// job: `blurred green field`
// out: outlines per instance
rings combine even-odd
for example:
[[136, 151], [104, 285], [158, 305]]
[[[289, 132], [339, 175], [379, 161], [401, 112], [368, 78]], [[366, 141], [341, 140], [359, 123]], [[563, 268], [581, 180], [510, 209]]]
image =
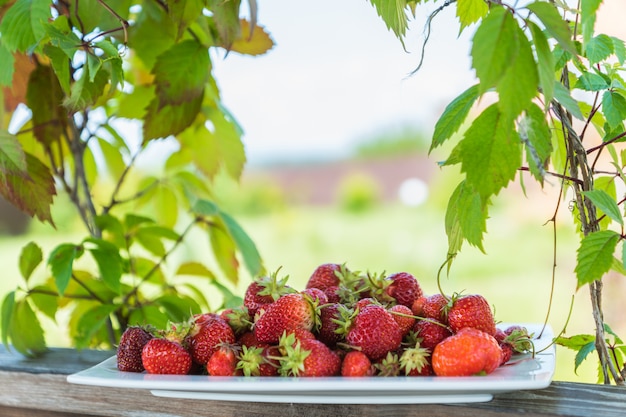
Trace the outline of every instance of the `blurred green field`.
[[[343, 209], [339, 206], [307, 207], [287, 205], [260, 213], [234, 212], [236, 218], [256, 243], [269, 272], [281, 268], [281, 273], [290, 275], [290, 285], [301, 289], [316, 265], [328, 262], [345, 263], [353, 270], [376, 272], [409, 271], [417, 277], [426, 293], [437, 292], [437, 273], [446, 256], [447, 242], [444, 230], [446, 188], [432, 196], [425, 204], [410, 208], [399, 204], [378, 203], [357, 211]], [[486, 254], [466, 244], [454, 262], [449, 276], [443, 275], [441, 283], [444, 292], [482, 293], [494, 307], [497, 320], [505, 322], [543, 322], [548, 311], [551, 286], [554, 244], [551, 224], [544, 224], [554, 209], [553, 197], [542, 191], [526, 199], [504, 195], [492, 208], [484, 245]], [[557, 264], [555, 290], [549, 322], [557, 334], [564, 326], [572, 298], [575, 294], [574, 312], [567, 329], [567, 335], [594, 332], [586, 287], [575, 293], [574, 258], [578, 239], [564, 217], [558, 224]], [[68, 216], [58, 231], [39, 226], [32, 227], [29, 235], [18, 237], [0, 237], [0, 263], [3, 268], [3, 277], [0, 281], [0, 296], [15, 288], [19, 276], [17, 261], [22, 246], [34, 239], [47, 253], [58, 243], [81, 240]], [[595, 357], [587, 361], [574, 374], [574, 354], [559, 347], [556, 380], [596, 382]], [[607, 320], [618, 334], [626, 333], [623, 323], [611, 323], [611, 317], [620, 317], [618, 300], [611, 300], [611, 293], [620, 294], [623, 279], [608, 277], [605, 306]], [[192, 235], [192, 239], [180, 248], [180, 256], [205, 260], [206, 238]], [[68, 342], [58, 336], [51, 321], [46, 330], [52, 343], [65, 346]], [[238, 286], [241, 295], [250, 278], [244, 276]]]

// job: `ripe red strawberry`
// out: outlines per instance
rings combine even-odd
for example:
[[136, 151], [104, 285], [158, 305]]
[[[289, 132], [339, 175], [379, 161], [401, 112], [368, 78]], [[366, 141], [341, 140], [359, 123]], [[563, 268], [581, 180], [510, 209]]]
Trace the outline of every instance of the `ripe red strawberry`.
[[145, 345], [142, 351], [142, 362], [146, 371], [151, 374], [164, 374], [185, 375], [190, 372], [192, 365], [192, 358], [188, 351], [178, 342], [164, 338], [153, 338]]
[[406, 306], [410, 308], [418, 297], [423, 296], [423, 292], [416, 278], [412, 274], [405, 272], [399, 272], [389, 275], [386, 279], [391, 282], [386, 288], [386, 293], [395, 300], [399, 304]]
[[312, 299], [318, 303], [318, 305], [323, 305], [328, 304], [328, 297], [324, 291], [320, 289], [314, 287], [312, 288], [308, 288], [302, 291], [303, 294], [308, 294], [311, 298]]
[[341, 281], [340, 276], [347, 271], [344, 265], [333, 263], [327, 263], [318, 266], [309, 278], [306, 284], [306, 288], [317, 288], [323, 291], [330, 287], [339, 285]]
[[425, 296], [421, 296], [416, 299], [411, 306], [411, 309], [413, 313], [413, 315], [418, 316], [422, 316], [424, 315], [423, 308], [426, 298]]
[[446, 308], [450, 300], [445, 296], [439, 293], [437, 293], [426, 297], [422, 306], [422, 312], [424, 317], [429, 318], [435, 319], [445, 324], [447, 323], [447, 312]]
[[236, 349], [231, 346], [224, 344], [219, 347], [210, 357], [206, 365], [207, 371], [210, 376], [229, 376], [240, 375], [242, 374], [241, 370], [237, 369], [238, 359]]
[[187, 336], [186, 341], [190, 353], [194, 362], [200, 365], [206, 365], [209, 359], [219, 348], [221, 344], [234, 344], [236, 340], [235, 335], [231, 327], [219, 316], [215, 316], [208, 319], [196, 321], [192, 324], [192, 327]]
[[442, 323], [434, 319], [428, 319], [424, 320], [418, 320], [413, 327], [416, 337], [420, 339], [420, 347], [428, 349], [432, 352], [436, 345], [448, 337], [452, 335], [449, 329]]
[[312, 330], [314, 326], [319, 320], [314, 303], [309, 296], [298, 293], [284, 295], [273, 303], [267, 306], [255, 321], [253, 330], [258, 341], [264, 343], [276, 344], [283, 333], [300, 328], [308, 330]]
[[495, 321], [490, 307], [485, 298], [480, 295], [475, 294], [452, 298], [453, 305], [448, 309], [448, 323], [453, 332], [456, 333], [463, 328], [469, 327], [481, 330], [493, 336], [495, 335], [496, 331]]
[[297, 340], [291, 335], [281, 338], [281, 347], [284, 351], [283, 356], [279, 359], [280, 363], [279, 373], [284, 376], [317, 377], [333, 376], [340, 374], [341, 364], [341, 359], [338, 354], [323, 343], [314, 339]]
[[416, 320], [413, 316], [412, 310], [408, 307], [402, 304], [398, 304], [391, 307], [389, 311], [392, 315], [394, 319], [398, 324], [400, 328], [403, 337], [407, 335], [411, 331], [415, 324]]
[[341, 369], [341, 375], [345, 377], [353, 377], [372, 376], [374, 373], [374, 369], [370, 360], [362, 351], [349, 351], [343, 358]]
[[249, 284], [245, 291], [243, 304], [248, 310], [249, 316], [254, 317], [258, 310], [262, 307], [273, 302], [285, 294], [295, 292], [288, 285], [287, 287], [288, 276], [278, 279], [278, 274], [280, 269], [267, 276], [263, 276], [256, 278], [253, 282]]
[[502, 353], [500, 362], [500, 366], [505, 364], [511, 359], [514, 352], [513, 346], [507, 343], [499, 343]]
[[148, 331], [145, 328], [137, 326], [131, 326], [126, 329], [122, 335], [117, 350], [117, 364], [118, 370], [125, 372], [143, 372], [144, 368], [141, 357], [143, 348], [154, 336]]
[[500, 365], [502, 357], [501, 349], [494, 337], [480, 330], [469, 327], [462, 329], [454, 335], [449, 337], [437, 345], [434, 350], [432, 356], [432, 366], [434, 371], [437, 376], [459, 376], [486, 375], [491, 373]]
[[346, 342], [351, 346], [359, 348], [372, 360], [377, 360], [383, 357], [390, 351], [394, 351], [399, 348], [402, 340], [402, 334], [400, 328], [397, 323], [389, 312], [379, 305], [371, 304], [358, 311], [352, 322], [346, 335]]
[[[342, 304], [334, 303], [325, 306], [320, 309], [320, 325], [317, 334], [318, 339], [330, 347], [334, 347], [337, 343], [343, 339], [343, 335], [336, 331], [340, 326], [337, 321], [341, 319], [342, 311], [347, 311], [347, 308]], [[351, 312], [346, 312], [348, 316]]]

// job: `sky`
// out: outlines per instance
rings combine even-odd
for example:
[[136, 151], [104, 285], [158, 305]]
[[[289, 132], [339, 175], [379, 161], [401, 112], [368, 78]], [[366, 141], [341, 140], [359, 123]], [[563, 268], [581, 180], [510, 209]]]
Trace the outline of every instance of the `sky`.
[[302, 1], [258, 0], [258, 21], [272, 37], [276, 45], [268, 53], [257, 57], [243, 56], [235, 53], [214, 57], [214, 75], [220, 87], [223, 102], [244, 129], [244, 143], [250, 164], [279, 160], [334, 158], [348, 154], [359, 141], [367, 140], [387, 132], [409, 127], [430, 135], [437, 119], [447, 104], [475, 82], [469, 56], [470, 29], [457, 37], [459, 28], [452, 6], [439, 13], [433, 22], [431, 36], [425, 51], [425, 62], [421, 70], [413, 76], [407, 76], [418, 64], [424, 38], [426, 17], [441, 3], [420, 5], [416, 18], [410, 22], [405, 51], [399, 40], [386, 27], [368, 0], [330, 0]]

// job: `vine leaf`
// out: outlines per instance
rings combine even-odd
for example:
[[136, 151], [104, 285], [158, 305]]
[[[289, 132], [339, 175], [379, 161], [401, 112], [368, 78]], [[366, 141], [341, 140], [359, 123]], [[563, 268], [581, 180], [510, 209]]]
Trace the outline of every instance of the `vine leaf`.
[[2, 43], [6, 46], [9, 51], [13, 52], [17, 51], [24, 52], [35, 46], [38, 41], [44, 36], [45, 32], [41, 23], [49, 20], [51, 16], [51, 9], [49, 0], [17, 0], [6, 12], [0, 24], [0, 33], [2, 33]]
[[205, 1], [201, 0], [188, 0], [184, 1], [178, 1], [168, 2], [168, 10], [173, 22], [174, 22], [177, 27], [177, 39], [180, 39], [189, 25], [197, 19], [202, 13]]
[[580, 120], [584, 120], [584, 117], [580, 108], [577, 101], [572, 97], [569, 90], [559, 81], [555, 81], [554, 86], [554, 95], [556, 100], [563, 106], [575, 117]]
[[520, 136], [528, 138], [527, 142], [522, 139], [525, 145], [527, 158], [531, 174], [542, 184], [545, 176], [545, 167], [553, 151], [551, 132], [546, 120], [544, 112], [535, 104], [531, 104], [525, 115], [521, 120], [519, 127]]
[[596, 64], [604, 60], [610, 56], [614, 52], [613, 45], [613, 40], [609, 36], [604, 34], [601, 34], [597, 36], [592, 38], [586, 43], [585, 48], [585, 53], [591, 65]]
[[96, 262], [99, 270], [101, 279], [106, 286], [117, 294], [119, 294], [121, 287], [120, 282], [123, 270], [123, 262], [118, 249], [114, 244], [101, 239], [89, 238], [84, 241], [91, 243], [95, 247], [89, 247], [88, 250]]
[[529, 25], [534, 43], [537, 56], [537, 62], [539, 82], [544, 98], [545, 105], [548, 106], [554, 95], [554, 84], [555, 78], [554, 76], [555, 60], [550, 48], [549, 43], [543, 31], [534, 22], [530, 21]]
[[583, 72], [577, 81], [574, 87], [579, 88], [586, 91], [600, 91], [605, 90], [609, 88], [609, 83], [606, 79], [599, 75], [591, 72]]
[[4, 63], [0, 68], [0, 86], [10, 86], [12, 83], [14, 71], [14, 57], [12, 53], [6, 48], [2, 42], [0, 42], [0, 62]]
[[582, 334], [569, 337], [558, 337], [555, 341], [556, 344], [566, 347], [577, 352], [575, 359], [575, 372], [589, 354], [595, 350], [595, 336], [586, 334]]
[[375, 8], [378, 14], [386, 25], [387, 29], [391, 30], [400, 41], [404, 44], [404, 39], [408, 25], [408, 17], [405, 10], [407, 2], [404, 0], [370, 0], [371, 3]]
[[611, 219], [617, 222], [623, 226], [624, 222], [619, 208], [614, 198], [609, 195], [606, 191], [599, 189], [592, 190], [583, 192], [583, 195], [591, 200], [593, 204]]
[[609, 271], [613, 263], [613, 255], [617, 244], [620, 239], [620, 235], [616, 232], [611, 230], [605, 230], [596, 232], [589, 234], [582, 239], [577, 254], [577, 264], [575, 270], [578, 282], [577, 289], [594, 281], [599, 280], [605, 273]]
[[596, 20], [596, 14], [598, 9], [602, 2], [602, 0], [586, 0], [581, 2], [581, 21], [583, 40], [583, 44], [587, 44], [592, 37]]
[[492, 104], [477, 117], [466, 132], [463, 139], [460, 143], [460, 156], [462, 163], [461, 169], [466, 175], [468, 183], [484, 198], [497, 194], [514, 178], [521, 163], [521, 142], [512, 122], [508, 117], [503, 117], [496, 103]]
[[25, 281], [28, 281], [34, 270], [41, 262], [43, 258], [42, 251], [40, 247], [34, 242], [30, 242], [23, 247], [20, 255], [19, 262], [19, 269], [21, 274]]
[[502, 78], [507, 69], [514, 63], [518, 50], [518, 27], [512, 15], [501, 6], [494, 6], [487, 16], [477, 29], [473, 39], [471, 53], [473, 66], [480, 81], [480, 91], [484, 92], [497, 85], [498, 81]]
[[48, 259], [48, 263], [51, 268], [52, 274], [55, 280], [56, 286], [59, 294], [63, 295], [69, 284], [72, 274], [74, 260], [80, 258], [84, 250], [83, 247], [72, 244], [61, 244], [54, 249], [50, 254]]
[[535, 14], [543, 24], [545, 28], [564, 50], [576, 56], [578, 52], [574, 43], [572, 40], [571, 32], [567, 23], [561, 16], [553, 3], [541, 1], [537, 1], [526, 6], [529, 10]]
[[102, 329], [110, 315], [121, 307], [117, 305], [106, 304], [102, 304], [94, 307], [81, 314], [76, 327], [75, 343], [77, 349], [82, 349], [88, 347], [94, 338], [95, 335]]
[[231, 51], [253, 56], [261, 55], [269, 51], [274, 46], [274, 42], [268, 33], [264, 30], [263, 26], [255, 25], [251, 33], [251, 25], [247, 20], [243, 19], [241, 21], [241, 35], [231, 44]]
[[429, 152], [441, 145], [453, 135], [461, 127], [473, 105], [479, 97], [479, 85], [474, 85], [466, 90], [449, 104], [447, 106], [437, 122], [435, 126], [431, 146]]
[[23, 299], [15, 303], [9, 327], [9, 332], [13, 347], [19, 352], [29, 357], [34, 357], [46, 351], [46, 347], [43, 329], [40, 322], [27, 299]]
[[626, 98], [616, 91], [611, 91], [609, 90], [604, 93], [602, 97], [602, 109], [607, 122], [612, 130], [613, 129], [620, 125], [625, 118], [626, 120]]
[[461, 25], [460, 31], [484, 17], [489, 11], [489, 4], [483, 0], [457, 0], [457, 4], [456, 13]]
[[16, 174], [12, 172], [2, 172], [0, 169], [0, 194], [17, 207], [32, 216], [36, 216], [43, 222], [48, 222], [54, 226], [50, 210], [53, 198], [56, 194], [56, 190], [53, 178], [48, 168], [40, 161], [29, 153], [25, 153], [26, 163], [26, 178], [23, 172]]
[[38, 65], [30, 76], [26, 97], [28, 106], [32, 112], [33, 132], [36, 139], [44, 145], [48, 145], [59, 140], [67, 125], [67, 115], [65, 110], [61, 105], [63, 98], [63, 91], [58, 79], [53, 70], [50, 66]]
[[15, 136], [6, 131], [0, 130], [0, 180], [6, 175], [14, 175], [28, 178], [26, 156], [21, 145]]

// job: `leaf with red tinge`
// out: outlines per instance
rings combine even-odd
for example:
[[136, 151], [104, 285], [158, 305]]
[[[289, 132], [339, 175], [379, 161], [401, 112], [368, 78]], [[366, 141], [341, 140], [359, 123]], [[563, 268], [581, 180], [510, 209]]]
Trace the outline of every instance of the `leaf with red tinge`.
[[21, 175], [17, 175], [12, 172], [4, 172], [0, 171], [0, 194], [17, 207], [32, 216], [36, 216], [42, 222], [48, 222], [55, 227], [50, 210], [53, 198], [56, 194], [54, 180], [48, 168], [44, 164], [31, 154], [25, 153], [26, 163], [26, 170], [27, 176]]

